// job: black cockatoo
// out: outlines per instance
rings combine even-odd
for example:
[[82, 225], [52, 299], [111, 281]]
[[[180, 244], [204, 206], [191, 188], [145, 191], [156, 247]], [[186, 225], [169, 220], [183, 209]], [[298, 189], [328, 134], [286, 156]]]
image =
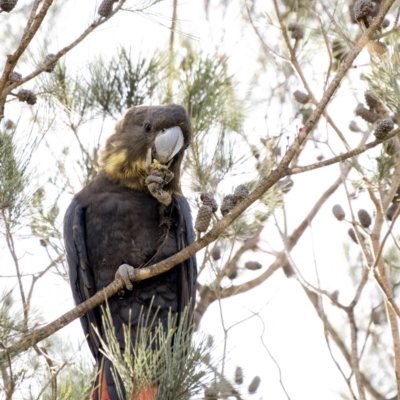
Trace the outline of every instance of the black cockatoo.
[[[132, 269], [149, 266], [176, 253], [194, 241], [191, 213], [187, 200], [182, 195], [180, 183], [181, 165], [185, 150], [190, 143], [192, 132], [189, 116], [182, 106], [172, 104], [163, 106], [140, 106], [130, 108], [116, 127], [114, 134], [108, 140], [101, 156], [102, 169], [96, 177], [75, 196], [64, 217], [64, 237], [72, 291], [76, 304], [81, 303], [112, 282], [117, 274], [124, 280], [128, 289], [118, 295], [112, 296], [108, 301], [117, 338], [122, 350], [124, 346], [124, 325], [130, 327], [132, 342], [136, 340], [140, 313], [154, 317], [167, 329], [168, 312], [178, 316], [187, 305], [193, 310], [197, 272], [195, 256], [179, 264], [167, 272], [149, 279], [132, 284], [129, 279]], [[115, 383], [110, 370], [111, 362], [100, 353], [101, 343], [94, 329], [98, 330], [105, 340], [100, 308], [95, 308], [82, 317], [81, 321], [92, 353], [98, 365], [98, 373], [92, 395], [92, 400], [119, 400]], [[136, 399], [152, 399], [153, 388], [146, 390]]]

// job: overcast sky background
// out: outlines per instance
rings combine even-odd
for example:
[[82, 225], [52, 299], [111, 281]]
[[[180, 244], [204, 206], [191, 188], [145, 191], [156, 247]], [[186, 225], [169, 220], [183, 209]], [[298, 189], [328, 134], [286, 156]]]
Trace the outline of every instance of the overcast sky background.
[[[246, 374], [242, 393], [256, 374], [262, 378], [258, 392], [249, 399], [287, 399], [280, 385], [278, 369], [268, 353], [267, 348], [280, 366], [283, 383], [292, 400], [332, 400], [341, 398], [339, 392], [345, 389], [344, 382], [329, 355], [323, 335], [323, 327], [297, 282], [285, 278], [281, 270], [274, 277], [250, 292], [212, 305], [202, 320], [201, 332], [215, 336], [215, 349], [213, 353], [217, 361], [222, 355], [224, 337], [220, 315], [223, 315], [225, 327], [236, 326], [229, 330], [226, 374], [231, 377], [236, 366], [240, 365]], [[238, 90], [244, 90], [254, 74], [254, 68], [258, 55], [258, 45], [249, 27], [243, 27], [239, 2], [232, 1], [227, 11], [216, 1], [211, 1], [208, 21], [205, 14], [202, 0], [179, 1], [178, 15], [180, 32], [190, 35], [194, 45], [207, 50], [219, 45], [222, 53], [229, 55], [231, 72], [238, 83]], [[335, 220], [330, 213], [333, 204], [342, 203], [347, 210], [344, 189], [339, 189], [325, 205], [292, 254], [294, 261], [306, 278], [315, 283], [315, 264], [317, 266], [323, 288], [332, 292], [340, 287], [340, 300], [352, 297], [348, 266], [341, 250], [342, 242], [349, 243], [347, 232], [348, 226]], [[84, 72], [85, 65], [101, 53], [105, 57], [112, 56], [120, 45], [131, 46], [133, 52], [167, 47], [170, 31], [159, 23], [169, 26], [172, 13], [172, 1], [165, 1], [148, 11], [157, 14], [151, 19], [140, 14], [122, 13], [97, 30], [67, 56], [67, 63]], [[293, 177], [295, 184], [293, 190], [286, 195], [289, 233], [298, 225], [323, 191], [338, 177], [339, 166], [333, 166]], [[65, 7], [62, 18], [57, 19], [57, 35], [50, 39], [49, 52], [55, 52], [73, 40], [90, 22], [96, 9], [95, 2], [72, 0]], [[48, 322], [74, 306], [68, 285], [58, 279], [49, 277], [40, 284], [33, 298]], [[266, 124], [263, 107], [250, 109], [245, 127], [250, 139], [265, 136], [277, 123], [277, 115], [271, 115]], [[25, 272], [46, 265], [48, 261], [44, 251], [38, 250], [36, 242], [23, 241], [17, 248], [24, 257], [20, 260]], [[264, 230], [260, 247], [266, 247], [266, 242], [279, 251], [283, 246], [273, 226]], [[62, 335], [76, 344], [84, 340], [79, 322], [75, 321], [62, 331]], [[0, 253], [3, 275], [15, 273], [5, 246], [1, 245]], [[287, 125], [289, 136], [294, 137], [299, 122], [289, 115]], [[17, 120], [21, 109], [21, 103], [7, 109], [7, 118]], [[262, 252], [255, 252], [252, 258], [261, 262], [266, 268], [271, 260]], [[343, 121], [337, 121], [347, 126], [355, 105], [349, 102], [349, 108], [343, 113]], [[79, 151], [71, 134], [67, 132], [62, 141], [63, 145], [71, 142], [71, 149]], [[52, 158], [44, 158], [38, 165], [39, 171], [51, 167]], [[361, 196], [357, 205], [370, 211], [367, 199]], [[9, 279], [0, 279], [0, 288], [9, 287]], [[361, 74], [359, 69], [350, 72], [355, 80]], [[247, 274], [239, 277], [235, 283], [253, 277]], [[348, 140], [355, 146], [360, 137], [354, 136]], [[349, 95], [344, 88], [338, 95], [345, 99]], [[104, 135], [104, 139], [113, 131], [111, 125]], [[254, 312], [259, 315], [247, 320]], [[35, 42], [40, 48], [40, 36]], [[339, 105], [333, 105], [332, 114]], [[260, 87], [260, 98], [264, 90]], [[21, 71], [24, 75], [29, 71]]]

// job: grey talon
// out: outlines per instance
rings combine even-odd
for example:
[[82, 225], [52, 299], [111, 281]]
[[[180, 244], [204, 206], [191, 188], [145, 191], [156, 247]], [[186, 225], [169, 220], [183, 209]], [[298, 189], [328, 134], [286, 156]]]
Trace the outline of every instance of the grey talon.
[[133, 289], [133, 285], [132, 283], [135, 279], [135, 272], [134, 267], [131, 266], [127, 264], [123, 264], [119, 266], [115, 275], [115, 278], [118, 279], [118, 278], [122, 280], [123, 281], [125, 285], [127, 290], [131, 290]]

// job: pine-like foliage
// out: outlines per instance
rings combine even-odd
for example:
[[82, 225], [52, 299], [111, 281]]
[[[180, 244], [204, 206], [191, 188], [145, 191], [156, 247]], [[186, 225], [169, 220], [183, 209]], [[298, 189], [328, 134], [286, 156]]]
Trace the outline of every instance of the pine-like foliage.
[[92, 102], [104, 113], [112, 115], [119, 115], [121, 111], [137, 105], [146, 104], [155, 94], [157, 88], [162, 80], [161, 75], [165, 66], [162, 62], [161, 54], [155, 53], [152, 57], [148, 58], [140, 56], [134, 61], [131, 51], [123, 48], [120, 48], [115, 56], [108, 60], [100, 58], [91, 64], [89, 68], [91, 80], [87, 82], [89, 94]]
[[[187, 310], [181, 313], [178, 325], [176, 327], [176, 316], [169, 315], [167, 333], [157, 321], [155, 315], [153, 318], [141, 316], [139, 325], [141, 325], [139, 338], [136, 343], [132, 344], [129, 328], [125, 330], [125, 351], [121, 353], [119, 344], [115, 335], [110, 312], [108, 306], [104, 311], [103, 321], [107, 340], [102, 340], [103, 354], [113, 362], [113, 372], [121, 400], [138, 394], [146, 387], [157, 383], [157, 400], [187, 400], [192, 396], [200, 392], [206, 376], [202, 362], [202, 356], [207, 348], [205, 342], [196, 347], [192, 342], [192, 328], [189, 324]], [[123, 382], [126, 393], [124, 398], [121, 386], [117, 377]]]
[[182, 103], [186, 107], [191, 118], [194, 131], [197, 135], [214, 127], [218, 127], [225, 132], [229, 130], [234, 131], [240, 130], [243, 118], [242, 109], [239, 105], [237, 96], [235, 92], [233, 79], [228, 72], [226, 59], [223, 55], [198, 53], [186, 42], [183, 43], [186, 49], [186, 55], [180, 60], [179, 71], [179, 85], [181, 89]]
[[30, 143], [18, 146], [15, 131], [0, 132], [0, 220], [3, 218], [7, 220], [7, 223], [12, 225], [19, 219], [29, 211], [29, 200], [26, 193], [29, 186], [31, 177], [28, 168], [32, 153], [37, 145], [38, 141], [33, 139]]
[[387, 107], [396, 115], [400, 115], [400, 58], [397, 52], [392, 58], [383, 60], [373, 68], [371, 73], [362, 75], [362, 77], [368, 84], [373, 95]]

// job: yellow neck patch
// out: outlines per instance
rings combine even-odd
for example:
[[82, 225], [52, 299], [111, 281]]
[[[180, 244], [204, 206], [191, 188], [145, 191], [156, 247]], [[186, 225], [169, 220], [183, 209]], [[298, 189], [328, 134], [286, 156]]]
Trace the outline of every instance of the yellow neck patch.
[[145, 160], [139, 160], [131, 162], [127, 161], [127, 150], [123, 149], [111, 153], [106, 156], [104, 162], [104, 170], [110, 177], [121, 180], [126, 180], [126, 186], [128, 186], [136, 189], [143, 188], [145, 183], [146, 176], [145, 167], [146, 169]]

